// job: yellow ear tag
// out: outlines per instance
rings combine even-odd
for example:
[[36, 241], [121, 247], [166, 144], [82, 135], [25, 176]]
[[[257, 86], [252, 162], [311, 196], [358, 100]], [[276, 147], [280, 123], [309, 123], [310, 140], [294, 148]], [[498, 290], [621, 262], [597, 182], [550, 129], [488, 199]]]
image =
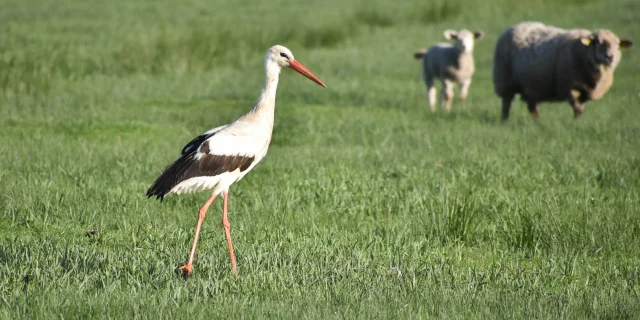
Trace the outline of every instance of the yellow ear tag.
[[581, 38], [581, 41], [585, 46], [589, 46], [592, 40], [591, 38]]

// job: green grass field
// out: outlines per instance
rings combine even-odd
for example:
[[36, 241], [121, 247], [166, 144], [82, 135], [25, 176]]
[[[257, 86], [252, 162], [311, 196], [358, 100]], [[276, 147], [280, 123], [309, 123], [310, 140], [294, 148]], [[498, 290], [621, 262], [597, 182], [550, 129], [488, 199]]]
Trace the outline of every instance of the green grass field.
[[[541, 119], [532, 122], [522, 101], [515, 102], [509, 123], [500, 124], [500, 105], [491, 84], [492, 53], [498, 35], [511, 24], [532, 19], [563, 27], [607, 28], [640, 44], [640, 2], [634, 0], [606, 1], [552, 0], [428, 1], [255, 1], [66, 1], [4, 0], [0, 14], [0, 318], [316, 318], [498, 318], [517, 319], [540, 318], [639, 318], [640, 310], [640, 57], [636, 46], [624, 52], [613, 87], [603, 100], [589, 103], [582, 118], [575, 122], [568, 103], [541, 105]], [[145, 190], [194, 135], [234, 120], [251, 108], [263, 84], [263, 54], [272, 44], [283, 44], [330, 87], [325, 90], [290, 70], [283, 70], [278, 95], [274, 136], [268, 156], [247, 177], [231, 188], [230, 219], [238, 264], [238, 277], [232, 277], [221, 220], [221, 202], [213, 204], [205, 221], [191, 279], [185, 280], [174, 270], [188, 258], [198, 209], [210, 194], [204, 193], [167, 197], [163, 203], [144, 197]], [[444, 28], [484, 30], [475, 50], [477, 69], [469, 100], [462, 105], [455, 101], [451, 113], [428, 111], [419, 63], [411, 57], [414, 50], [443, 40]]]

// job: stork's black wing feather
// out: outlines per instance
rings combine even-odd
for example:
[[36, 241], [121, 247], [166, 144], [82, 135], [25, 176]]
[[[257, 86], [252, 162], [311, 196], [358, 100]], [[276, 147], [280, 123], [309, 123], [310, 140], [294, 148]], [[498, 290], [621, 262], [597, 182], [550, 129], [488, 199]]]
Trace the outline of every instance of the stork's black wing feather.
[[194, 151], [193, 153], [182, 156], [167, 166], [161, 175], [156, 180], [147, 191], [146, 196], [149, 197], [156, 196], [158, 199], [163, 200], [164, 196], [174, 187], [182, 181], [198, 174], [197, 170], [198, 170], [197, 160], [193, 157]]
[[[256, 158], [253, 156], [229, 155], [222, 155], [210, 154], [210, 147], [207, 139], [215, 134], [215, 132], [210, 134], [204, 134], [194, 139], [183, 148], [181, 156], [175, 161], [167, 166], [164, 171], [151, 186], [146, 193], [147, 197], [155, 196], [160, 200], [176, 186], [183, 181], [194, 177], [211, 176], [215, 176], [227, 172], [232, 172], [238, 169], [242, 172], [248, 169]], [[201, 157], [195, 157], [198, 153], [198, 148], [200, 148]]]
[[203, 134], [197, 137], [192, 140], [182, 149], [181, 154], [183, 156], [192, 152], [196, 151], [201, 144], [209, 138], [216, 134], [217, 132], [216, 130], [215, 132]]
[[181, 156], [175, 161], [169, 164], [148, 190], [146, 194], [147, 197], [155, 196], [162, 201], [163, 197], [174, 187], [181, 182], [193, 176], [197, 176], [198, 172], [193, 172], [198, 170], [197, 160], [193, 157], [202, 143], [217, 133], [217, 131], [202, 134], [192, 140], [184, 146], [181, 152]]

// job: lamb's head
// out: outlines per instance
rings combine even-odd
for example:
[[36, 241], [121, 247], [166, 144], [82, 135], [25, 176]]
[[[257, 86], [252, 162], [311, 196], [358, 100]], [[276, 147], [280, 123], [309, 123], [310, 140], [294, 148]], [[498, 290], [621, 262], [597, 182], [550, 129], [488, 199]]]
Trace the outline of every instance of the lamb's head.
[[581, 38], [582, 44], [586, 46], [589, 52], [588, 56], [591, 61], [597, 65], [603, 65], [609, 67], [616, 67], [620, 59], [621, 55], [620, 48], [627, 48], [632, 46], [632, 42], [628, 40], [621, 40], [612, 32], [608, 30], [596, 30], [589, 35]]
[[474, 47], [474, 41], [482, 38], [484, 34], [482, 31], [478, 31], [472, 32], [466, 29], [463, 29], [459, 31], [450, 30], [446, 30], [444, 33], [445, 38], [454, 41], [454, 46], [460, 50], [466, 52], [472, 52]]

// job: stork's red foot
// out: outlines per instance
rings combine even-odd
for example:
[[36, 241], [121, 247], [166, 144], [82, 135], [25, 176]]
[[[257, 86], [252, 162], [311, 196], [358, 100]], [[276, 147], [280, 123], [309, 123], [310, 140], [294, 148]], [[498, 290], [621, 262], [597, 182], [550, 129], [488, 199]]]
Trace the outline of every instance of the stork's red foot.
[[192, 270], [192, 265], [190, 264], [186, 264], [178, 268], [177, 269], [177, 270], [181, 270], [183, 274], [184, 277], [188, 277], [191, 274]]

